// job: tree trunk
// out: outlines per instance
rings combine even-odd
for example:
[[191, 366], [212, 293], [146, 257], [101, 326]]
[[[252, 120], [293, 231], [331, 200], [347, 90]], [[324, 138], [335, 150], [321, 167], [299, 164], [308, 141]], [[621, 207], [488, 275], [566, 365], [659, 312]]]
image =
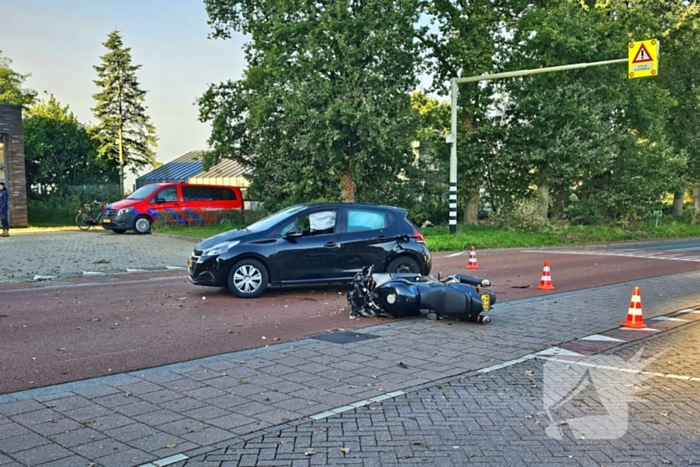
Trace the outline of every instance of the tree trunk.
[[683, 207], [684, 191], [681, 191], [674, 193], [673, 208], [673, 217], [682, 217], [683, 211]]
[[699, 180], [696, 184], [694, 195], [694, 204], [695, 210], [696, 212], [700, 212], [700, 182]]
[[355, 202], [355, 197], [356, 185], [351, 174], [349, 172], [345, 172], [341, 177], [340, 183], [341, 187], [341, 194], [343, 202]]
[[477, 191], [469, 196], [466, 200], [465, 205], [463, 219], [462, 223], [468, 225], [478, 225], [478, 213], [480, 201], [480, 196], [478, 188]]
[[567, 190], [562, 187], [557, 190], [555, 201], [553, 213], [552, 217], [556, 220], [561, 220], [564, 216], [564, 212], [566, 204]]
[[537, 191], [537, 214], [544, 219], [548, 219], [548, 212], [550, 200], [549, 190], [549, 186], [543, 183], [538, 186]]

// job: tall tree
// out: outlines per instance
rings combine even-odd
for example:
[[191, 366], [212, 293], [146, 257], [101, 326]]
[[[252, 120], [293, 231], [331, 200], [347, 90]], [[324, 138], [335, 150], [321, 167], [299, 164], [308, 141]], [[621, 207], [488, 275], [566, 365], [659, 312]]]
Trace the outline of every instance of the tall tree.
[[99, 123], [95, 127], [96, 134], [100, 142], [99, 153], [101, 157], [118, 162], [120, 173], [120, 191], [123, 195], [124, 168], [129, 166], [134, 174], [140, 168], [155, 163], [154, 149], [157, 144], [156, 130], [146, 113], [145, 100], [147, 91], [141, 89], [136, 73], [142, 65], [132, 65], [131, 48], [124, 46], [120, 33], [115, 30], [109, 34], [107, 41], [103, 43], [108, 52], [101, 57], [101, 64], [94, 66], [99, 78], [93, 82], [100, 88], [99, 92], [93, 95], [96, 105], [92, 110]]
[[228, 38], [233, 30], [252, 37], [245, 49], [248, 65], [242, 80], [212, 85], [199, 100], [201, 121], [212, 123], [211, 159], [232, 158], [251, 168], [251, 191], [272, 205], [313, 199], [383, 201], [392, 200], [402, 183], [399, 174], [414, 161], [411, 143], [415, 132], [409, 93], [415, 89], [419, 56], [415, 40], [420, 0], [329, 0], [318, 2], [299, 0], [274, 0], [263, 2], [244, 0], [204, 0], [215, 38]]
[[21, 88], [29, 74], [21, 74], [15, 71], [11, 67], [12, 61], [7, 57], [2, 57], [2, 51], [0, 51], [0, 103], [19, 105], [25, 107], [32, 104], [35, 100], [37, 94], [35, 90]]
[[[555, 217], [563, 216], [566, 207], [575, 201], [586, 201], [588, 214], [620, 220], [636, 217], [657, 202], [665, 191], [676, 189], [677, 177], [670, 176], [680, 160], [669, 147], [663, 127], [674, 101], [656, 78], [629, 80], [623, 64], [530, 76], [504, 82], [508, 99], [506, 110], [508, 130], [505, 152], [521, 154], [522, 172], [537, 188], [543, 217], [553, 204]], [[605, 60], [626, 57], [628, 41], [650, 38], [659, 32], [658, 14], [648, 14], [658, 9], [661, 2], [642, 1], [634, 3], [612, 0], [608, 2], [542, 0], [526, 7], [511, 31], [513, 47], [501, 52], [513, 69], [526, 69]], [[636, 178], [627, 170], [620, 170], [621, 161], [637, 170]], [[616, 192], [625, 189], [629, 202], [623, 203]], [[640, 192], [629, 183], [639, 183], [646, 188]], [[646, 163], [653, 158], [655, 165]], [[652, 178], [665, 175], [659, 180]]]
[[[430, 33], [418, 37], [422, 44], [428, 57], [429, 69], [433, 77], [433, 89], [442, 95], [450, 94], [450, 79], [456, 77], [469, 77], [497, 71], [498, 67], [496, 51], [501, 24], [505, 11], [500, 0], [437, 0], [426, 3], [426, 15], [434, 25]], [[468, 224], [477, 224], [480, 192], [495, 154], [494, 127], [493, 115], [488, 114], [493, 102], [494, 92], [492, 82], [463, 84], [459, 86], [458, 110], [457, 181], [459, 202], [464, 208], [461, 222]]]
[[25, 112], [23, 120], [25, 149], [25, 163], [28, 194], [30, 198], [39, 198], [45, 195], [58, 196], [62, 195], [70, 185], [98, 184], [113, 183], [117, 182], [118, 172], [116, 162], [98, 157], [98, 142], [90, 135], [88, 130], [67, 107], [63, 107], [52, 95], [48, 100], [39, 102], [33, 105]]

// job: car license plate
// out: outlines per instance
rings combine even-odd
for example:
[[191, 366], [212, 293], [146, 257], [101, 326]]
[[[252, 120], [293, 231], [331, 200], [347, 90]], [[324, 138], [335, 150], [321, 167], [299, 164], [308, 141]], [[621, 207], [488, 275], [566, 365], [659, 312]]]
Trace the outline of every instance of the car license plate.
[[482, 302], [484, 311], [489, 311], [490, 307], [490, 296], [487, 294], [482, 294], [481, 297]]
[[105, 218], [104, 220], [103, 218], [103, 223], [108, 224], [106, 223], [111, 223], [111, 219]]
[[189, 259], [188, 260], [188, 266], [189, 268], [193, 268], [194, 266], [194, 262], [191, 258]]

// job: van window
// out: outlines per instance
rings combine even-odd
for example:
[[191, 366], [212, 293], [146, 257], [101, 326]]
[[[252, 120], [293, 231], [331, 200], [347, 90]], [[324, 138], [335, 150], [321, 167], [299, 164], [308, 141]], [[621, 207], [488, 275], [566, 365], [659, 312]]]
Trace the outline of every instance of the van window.
[[190, 186], [182, 186], [183, 200], [186, 201], [209, 201], [232, 200], [236, 200], [237, 198], [234, 190], [224, 187], [191, 186]]
[[218, 192], [219, 199], [224, 200], [236, 200], [237, 198], [235, 191], [229, 188], [226, 188], [223, 187], [219, 188], [215, 188]]
[[182, 186], [183, 201], [208, 201], [212, 200], [208, 187], [198, 186]]
[[162, 200], [165, 202], [178, 202], [177, 195], [177, 191], [176, 187], [167, 187], [158, 193], [151, 199], [149, 203], [155, 203], [160, 200]]

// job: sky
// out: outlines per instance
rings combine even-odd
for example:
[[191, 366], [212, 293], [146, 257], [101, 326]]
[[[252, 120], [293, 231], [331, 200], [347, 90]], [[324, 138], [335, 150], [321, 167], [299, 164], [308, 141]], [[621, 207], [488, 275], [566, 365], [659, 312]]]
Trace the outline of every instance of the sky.
[[[228, 40], [206, 38], [211, 31], [203, 0], [0, 0], [0, 48], [3, 56], [12, 59], [11, 67], [17, 72], [32, 75], [24, 82], [24, 87], [36, 90], [40, 99], [48, 98], [51, 93], [63, 105], [68, 105], [82, 123], [96, 123], [91, 109], [94, 105], [92, 95], [99, 91], [92, 81], [97, 77], [93, 66], [99, 64], [106, 51], [103, 45], [109, 33], [116, 29], [121, 32], [124, 45], [131, 48], [132, 64], [143, 66], [136, 73], [142, 88], [148, 92], [146, 98], [147, 113], [156, 127], [159, 140], [156, 152], [158, 162], [166, 163], [192, 150], [206, 149], [211, 126], [198, 122], [198, 111], [195, 101], [211, 84], [241, 77], [245, 66], [243, 48], [246, 38], [238, 33]], [[135, 177], [129, 175], [124, 186], [132, 188]], [[146, 173], [152, 169], [144, 169], [139, 174]]]

